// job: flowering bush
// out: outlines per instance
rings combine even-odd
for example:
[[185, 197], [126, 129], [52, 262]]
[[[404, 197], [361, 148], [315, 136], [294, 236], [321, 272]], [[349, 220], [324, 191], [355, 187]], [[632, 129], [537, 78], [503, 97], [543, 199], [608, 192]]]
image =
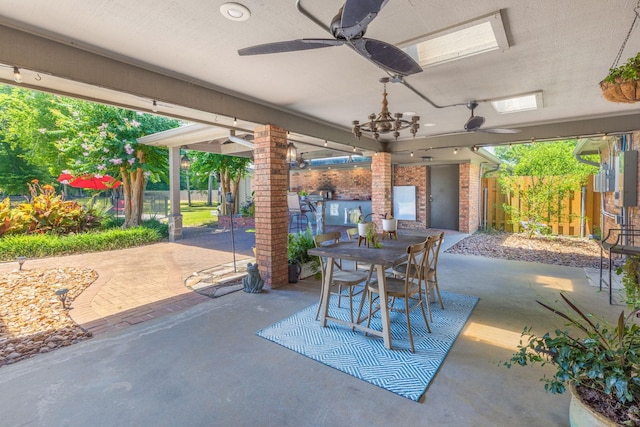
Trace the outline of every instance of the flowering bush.
[[65, 234], [81, 232], [99, 226], [99, 219], [93, 209], [86, 209], [76, 202], [64, 200], [62, 196], [56, 194], [55, 189], [50, 184], [40, 185], [36, 179], [29, 184], [31, 198], [29, 202], [22, 203], [14, 209], [10, 209], [9, 198], [5, 199], [0, 205], [0, 235], [19, 234], [43, 234], [47, 233], [60, 234]]

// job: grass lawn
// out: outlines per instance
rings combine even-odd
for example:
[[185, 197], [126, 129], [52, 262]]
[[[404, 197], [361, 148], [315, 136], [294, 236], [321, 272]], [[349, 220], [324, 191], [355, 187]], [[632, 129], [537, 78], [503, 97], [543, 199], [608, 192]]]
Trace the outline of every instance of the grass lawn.
[[190, 208], [186, 202], [185, 203], [181, 203], [180, 208], [182, 216], [183, 226], [203, 226], [210, 227], [217, 226], [218, 220], [217, 215], [211, 215], [211, 211], [217, 211], [217, 202], [212, 206], [206, 206], [206, 202], [193, 202]]

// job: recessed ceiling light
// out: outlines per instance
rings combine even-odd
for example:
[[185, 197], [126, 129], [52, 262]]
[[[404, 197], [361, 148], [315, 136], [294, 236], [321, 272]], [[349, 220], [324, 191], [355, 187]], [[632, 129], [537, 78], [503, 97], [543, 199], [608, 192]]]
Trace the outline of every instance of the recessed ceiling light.
[[228, 19], [234, 21], [244, 21], [248, 20], [250, 16], [250, 12], [248, 8], [241, 4], [237, 3], [225, 3], [220, 6], [220, 11], [223, 16]]

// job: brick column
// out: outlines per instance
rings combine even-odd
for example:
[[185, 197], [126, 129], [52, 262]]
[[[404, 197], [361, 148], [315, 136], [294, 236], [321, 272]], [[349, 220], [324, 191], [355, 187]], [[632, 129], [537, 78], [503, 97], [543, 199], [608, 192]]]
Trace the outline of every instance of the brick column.
[[480, 165], [471, 163], [459, 164], [459, 231], [465, 233], [473, 233], [478, 230], [479, 217], [481, 181], [479, 176], [480, 170]]
[[260, 273], [265, 282], [266, 287], [275, 288], [288, 284], [288, 217], [287, 194], [288, 167], [286, 163], [286, 130], [270, 125], [256, 127], [254, 132], [255, 138], [254, 160], [255, 172], [254, 180], [255, 202], [256, 248], [256, 257]]
[[372, 220], [377, 223], [378, 229], [382, 231], [382, 222], [379, 214], [391, 213], [393, 208], [392, 193], [392, 180], [391, 153], [380, 152], [372, 157], [372, 189]]

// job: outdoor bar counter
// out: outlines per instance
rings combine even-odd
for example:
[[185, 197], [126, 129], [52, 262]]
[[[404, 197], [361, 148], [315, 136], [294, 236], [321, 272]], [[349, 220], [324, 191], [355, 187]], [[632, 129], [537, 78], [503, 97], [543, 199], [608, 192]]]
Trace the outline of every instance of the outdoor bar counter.
[[[371, 200], [330, 199], [326, 199], [323, 201], [324, 209], [324, 221], [326, 225], [347, 226], [356, 226], [360, 215], [360, 208], [364, 216], [371, 214]], [[366, 220], [370, 221], [372, 217], [368, 216]]]

